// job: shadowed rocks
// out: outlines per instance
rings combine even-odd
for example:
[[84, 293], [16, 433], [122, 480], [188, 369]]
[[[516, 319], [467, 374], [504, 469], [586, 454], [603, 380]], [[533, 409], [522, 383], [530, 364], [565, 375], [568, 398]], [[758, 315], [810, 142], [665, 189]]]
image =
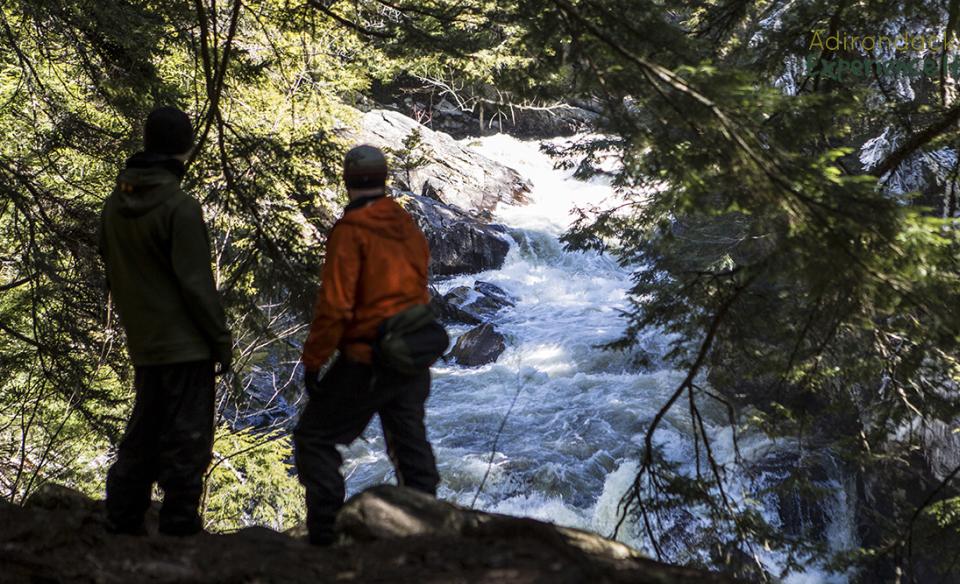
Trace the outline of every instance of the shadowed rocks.
[[403, 193], [398, 200], [417, 222], [429, 242], [431, 254], [431, 270], [434, 276], [446, 276], [477, 273], [502, 267], [510, 247], [510, 239], [504, 227], [494, 224], [487, 224], [458, 208], [440, 203], [427, 197]]
[[481, 320], [491, 317], [502, 309], [516, 306], [516, 299], [507, 293], [500, 287], [487, 282], [477, 281], [472, 288], [467, 286], [459, 286], [452, 289], [442, 297], [445, 302]]
[[449, 323], [459, 323], [475, 325], [481, 324], [482, 320], [477, 316], [468, 312], [451, 302], [438, 292], [435, 287], [430, 286], [431, 302], [431, 306], [438, 317], [442, 322]]
[[101, 503], [65, 488], [45, 487], [24, 507], [0, 503], [0, 579], [6, 584], [60, 583], [139, 584], [315, 583], [320, 582], [444, 583], [457, 582], [511, 584], [546, 582], [553, 584], [606, 583], [718, 583], [731, 581], [709, 572], [671, 566], [641, 557], [635, 550], [588, 532], [562, 528], [534, 520], [472, 511], [401, 488], [381, 485], [350, 500], [338, 519], [342, 542], [331, 548], [314, 548], [301, 539], [258, 526], [227, 535], [204, 534], [188, 538], [116, 536], [106, 532]]
[[488, 282], [477, 280], [474, 285], [474, 289], [481, 294], [494, 300], [501, 307], [514, 307], [518, 299], [507, 292], [502, 288], [494, 284]]

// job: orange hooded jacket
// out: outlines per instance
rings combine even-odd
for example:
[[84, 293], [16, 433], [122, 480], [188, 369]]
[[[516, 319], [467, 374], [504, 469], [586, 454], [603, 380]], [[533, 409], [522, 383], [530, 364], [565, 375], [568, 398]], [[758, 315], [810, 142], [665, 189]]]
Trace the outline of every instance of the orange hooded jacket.
[[315, 307], [315, 314], [303, 352], [302, 360], [306, 371], [318, 371], [337, 349], [354, 361], [370, 363], [372, 359], [371, 343], [376, 337], [377, 329], [382, 321], [416, 304], [427, 304], [430, 300], [427, 284], [430, 254], [426, 239], [410, 215], [394, 201], [385, 196], [351, 202], [328, 236], [321, 284]]

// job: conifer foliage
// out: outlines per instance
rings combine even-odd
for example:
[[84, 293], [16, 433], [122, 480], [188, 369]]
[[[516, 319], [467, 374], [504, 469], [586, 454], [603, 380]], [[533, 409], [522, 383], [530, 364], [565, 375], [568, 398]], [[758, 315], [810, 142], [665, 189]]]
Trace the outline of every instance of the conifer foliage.
[[[195, 115], [200, 143], [190, 167], [186, 187], [202, 198], [215, 241], [218, 275], [237, 338], [238, 372], [224, 389], [225, 402], [240, 399], [266, 359], [292, 369], [296, 356], [287, 339], [299, 333], [318, 260], [319, 234], [331, 221], [339, 145], [335, 131], [372, 86], [383, 92], [419, 83], [483, 114], [549, 106], [559, 100], [585, 100], [602, 113], [598, 133], [557, 154], [576, 158], [584, 175], [603, 154], [614, 153], [622, 163], [611, 175], [620, 199], [583, 210], [565, 238], [570, 249], [611, 252], [635, 274], [624, 336], [609, 348], [628, 349], [649, 326], [674, 336], [669, 362], [688, 373], [648, 427], [638, 476], [623, 501], [625, 525], [635, 518], [652, 552], [675, 561], [708, 564], [761, 580], [769, 577], [755, 560], [759, 547], [781, 548], [793, 561], [856, 567], [854, 579], [924, 581], [956, 570], [959, 458], [954, 455], [960, 330], [957, 223], [959, 162], [956, 48], [883, 46], [877, 39], [906, 31], [955, 40], [960, 24], [958, 2], [743, 1], [492, 0], [187, 0], [159, 3], [142, 0], [25, 0], [0, 7], [0, 129], [0, 332], [0, 490], [17, 502], [46, 480], [67, 480], [99, 490], [93, 461], [116, 436], [129, 400], [130, 367], [101, 281], [93, 244], [98, 209], [124, 156], [136, 148], [137, 124], [156, 103], [175, 103]], [[735, 437], [768, 436], [791, 446], [798, 456], [780, 487], [818, 501], [831, 497], [815, 479], [826, 462], [845, 471], [857, 524], [857, 545], [840, 554], [811, 532], [786, 533], [760, 518], [754, 499], [773, 493], [729, 490], [755, 474], [758, 462], [745, 453], [721, 460], [709, 425], [732, 425]], [[696, 440], [694, 472], [683, 472], [658, 449], [657, 430], [682, 420]], [[667, 545], [671, 513], [692, 507], [712, 518], [708, 532], [690, 546]], [[247, 433], [222, 441], [239, 446], [261, 442]], [[269, 463], [271, 481], [281, 474], [279, 458]], [[239, 505], [219, 501], [218, 517]], [[214, 484], [226, 485], [223, 463]], [[276, 507], [296, 516], [285, 500]]]

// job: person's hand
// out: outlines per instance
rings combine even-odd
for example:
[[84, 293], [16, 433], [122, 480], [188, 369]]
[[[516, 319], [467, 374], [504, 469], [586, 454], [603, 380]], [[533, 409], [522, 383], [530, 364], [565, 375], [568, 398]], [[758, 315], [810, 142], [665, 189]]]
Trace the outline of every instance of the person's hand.
[[318, 391], [320, 383], [319, 376], [319, 371], [313, 370], [305, 369], [304, 374], [304, 384], [308, 395], [311, 395]]
[[232, 344], [224, 344], [223, 346], [219, 347], [216, 352], [215, 359], [217, 366], [215, 373], [218, 377], [230, 372], [232, 365]]

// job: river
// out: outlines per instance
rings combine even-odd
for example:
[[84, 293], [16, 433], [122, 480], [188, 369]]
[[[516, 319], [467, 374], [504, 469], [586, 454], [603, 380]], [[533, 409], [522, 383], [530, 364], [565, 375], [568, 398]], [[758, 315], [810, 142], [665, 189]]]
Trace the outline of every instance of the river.
[[[508, 350], [493, 364], [471, 369], [442, 364], [435, 367], [432, 394], [428, 404], [427, 423], [442, 478], [439, 497], [479, 509], [535, 518], [610, 535], [618, 519], [618, 503], [634, 477], [646, 426], [683, 377], [683, 372], [661, 366], [640, 372], [630, 365], [632, 356], [600, 349], [596, 345], [618, 338], [625, 324], [618, 311], [626, 308], [631, 275], [606, 254], [565, 252], [558, 239], [571, 222], [573, 207], [614, 199], [614, 191], [601, 177], [587, 182], [573, 179], [573, 169], [555, 170], [551, 159], [539, 150], [539, 144], [498, 135], [468, 142], [486, 156], [514, 168], [534, 183], [529, 206], [501, 206], [495, 219], [513, 229], [515, 241], [502, 269], [438, 282], [440, 292], [481, 280], [499, 285], [518, 299], [516, 307], [502, 310], [491, 320], [507, 338]], [[378, 424], [373, 424], [345, 453], [348, 492], [393, 479]], [[669, 459], [690, 466], [694, 457], [687, 409], [679, 407], [667, 417], [657, 437]], [[833, 549], [844, 549], [854, 545], [852, 520], [841, 478], [837, 480], [828, 515], [827, 536]], [[708, 412], [708, 425], [722, 463], [733, 459], [731, 432], [720, 412]], [[846, 582], [846, 577], [812, 566], [787, 578], [789, 583]], [[638, 347], [655, 356], [664, 354], [668, 339], [656, 331], [647, 332]], [[773, 446], [761, 437], [744, 436], [740, 446], [747, 456], [764, 456]], [[628, 523], [618, 536], [622, 541], [649, 552], [638, 525]], [[728, 489], [741, 500], [757, 487], [730, 475]], [[785, 558], [775, 553], [763, 552], [758, 557], [769, 571], [778, 573]], [[780, 519], [769, 498], [760, 502], [762, 514], [775, 524]], [[693, 538], [703, 525], [696, 517], [680, 527]], [[451, 327], [452, 338], [470, 327]], [[495, 449], [492, 441], [503, 424]]]

